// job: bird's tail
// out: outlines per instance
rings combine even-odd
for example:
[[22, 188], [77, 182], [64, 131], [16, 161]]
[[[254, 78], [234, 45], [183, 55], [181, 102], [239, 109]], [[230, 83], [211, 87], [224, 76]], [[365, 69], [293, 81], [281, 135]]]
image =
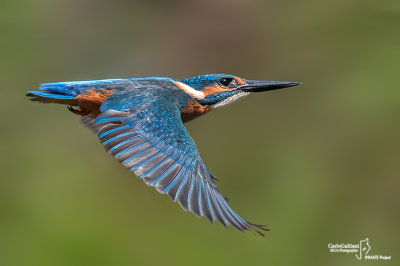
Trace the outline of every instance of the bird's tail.
[[106, 86], [115, 80], [95, 80], [93, 81], [82, 81], [62, 82], [41, 84], [38, 91], [28, 91], [26, 96], [31, 97], [31, 101], [37, 101], [43, 103], [55, 103], [68, 105], [69, 110], [76, 114], [83, 115], [91, 114], [95, 117], [99, 112], [99, 108], [102, 102], [114, 91]]
[[76, 104], [77, 100], [77, 96], [79, 95], [79, 90], [77, 90], [77, 86], [72, 86], [68, 84], [70, 82], [61, 82], [57, 83], [49, 83], [41, 84], [38, 91], [28, 91], [26, 96], [31, 97], [31, 101], [37, 101], [43, 103], [56, 103], [72, 105]]
[[49, 102], [67, 104], [74, 104], [77, 99], [81, 96], [87, 94], [91, 92], [92, 96], [94, 91], [100, 92], [108, 90], [110, 91], [114, 90], [112, 85], [127, 81], [127, 79], [103, 79], [101, 80], [75, 81], [64, 82], [48, 83], [41, 84], [38, 91], [28, 91], [26, 96], [32, 97], [31, 100], [36, 101], [45, 102]]

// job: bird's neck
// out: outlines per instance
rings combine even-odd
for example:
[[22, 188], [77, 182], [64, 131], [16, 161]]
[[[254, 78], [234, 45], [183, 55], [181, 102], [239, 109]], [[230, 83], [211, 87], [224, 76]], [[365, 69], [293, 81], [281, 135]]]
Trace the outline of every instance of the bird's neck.
[[181, 111], [181, 117], [183, 122], [185, 123], [190, 121], [212, 110], [214, 108], [210, 105], [206, 105], [206, 106], [200, 104], [196, 101], [192, 99], [190, 99], [186, 105]]

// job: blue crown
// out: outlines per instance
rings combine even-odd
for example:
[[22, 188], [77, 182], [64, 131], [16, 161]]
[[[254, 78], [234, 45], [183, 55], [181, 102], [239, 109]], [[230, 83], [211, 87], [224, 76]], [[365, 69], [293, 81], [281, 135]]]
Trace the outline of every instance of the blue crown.
[[182, 80], [184, 83], [198, 90], [200, 90], [208, 86], [213, 85], [219, 82], [220, 79], [225, 77], [229, 77], [233, 78], [235, 76], [228, 74], [204, 74], [206, 75], [201, 75]]

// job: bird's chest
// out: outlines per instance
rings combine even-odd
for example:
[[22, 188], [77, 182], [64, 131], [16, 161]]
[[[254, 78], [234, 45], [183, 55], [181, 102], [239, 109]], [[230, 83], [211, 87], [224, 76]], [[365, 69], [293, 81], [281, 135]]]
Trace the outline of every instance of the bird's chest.
[[188, 122], [212, 110], [212, 106], [205, 106], [201, 105], [195, 101], [191, 99], [185, 107], [185, 108], [181, 110], [181, 118], [183, 122], [184, 123]]

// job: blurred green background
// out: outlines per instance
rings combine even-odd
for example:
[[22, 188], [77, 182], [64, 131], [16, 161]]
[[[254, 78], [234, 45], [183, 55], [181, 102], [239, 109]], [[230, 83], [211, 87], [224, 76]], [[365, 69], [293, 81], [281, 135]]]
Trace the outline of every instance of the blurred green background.
[[[211, 0], [193, 1], [70, 1], [52, 0], [20, 1], [2, 0], [0, 4], [0, 75], [2, 96], [0, 100], [1, 119], [0, 240], [0, 265], [224, 265], [388, 265], [398, 263], [399, 247], [400, 99], [399, 84], [400, 50], [400, 2], [368, 0], [302, 1]], [[209, 168], [221, 181], [217, 183], [233, 208], [246, 219], [269, 226], [272, 231], [264, 238], [199, 219], [144, 184], [106, 153], [95, 136], [80, 124], [78, 118], [59, 105], [41, 105], [28, 101], [24, 91], [37, 89], [39, 83], [73, 80], [159, 76], [182, 78], [205, 73], [230, 73], [250, 79], [302, 81], [302, 86], [252, 96], [186, 124]], [[392, 255], [392, 261], [358, 261], [353, 254], [329, 254], [328, 243], [357, 243], [366, 237], [370, 240], [371, 254]]]

